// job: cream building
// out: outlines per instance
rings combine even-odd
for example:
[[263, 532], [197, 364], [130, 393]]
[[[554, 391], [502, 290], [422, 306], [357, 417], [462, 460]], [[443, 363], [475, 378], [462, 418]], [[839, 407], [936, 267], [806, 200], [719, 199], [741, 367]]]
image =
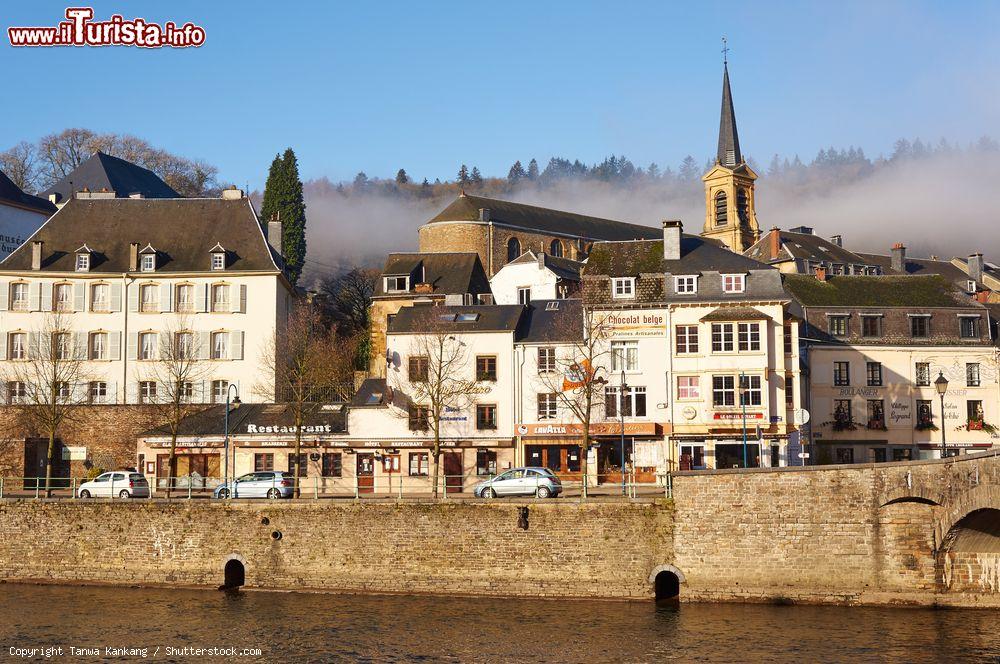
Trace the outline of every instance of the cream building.
[[521, 256], [502, 267], [489, 281], [495, 304], [527, 304], [534, 300], [545, 300], [564, 299], [577, 296], [580, 286], [580, 273], [583, 263], [572, 259], [555, 257], [542, 252], [527, 251]]
[[56, 210], [56, 206], [44, 199], [25, 193], [1, 171], [0, 174], [0, 260], [9, 255], [45, 222]]

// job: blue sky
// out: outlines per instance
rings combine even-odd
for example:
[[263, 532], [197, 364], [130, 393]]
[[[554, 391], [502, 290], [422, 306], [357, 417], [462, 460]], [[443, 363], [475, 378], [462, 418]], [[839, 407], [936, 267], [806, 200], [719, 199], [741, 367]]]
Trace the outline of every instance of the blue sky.
[[[628, 155], [636, 164], [676, 165], [689, 152], [702, 161], [713, 153], [717, 132], [721, 75], [720, 37], [728, 36], [734, 96], [744, 151], [765, 164], [773, 153], [811, 158], [821, 147], [860, 145], [872, 156], [889, 150], [898, 136], [966, 142], [986, 133], [1000, 138], [1000, 73], [997, 68], [1000, 3], [847, 2], [843, 3], [480, 2], [108, 2], [94, 0], [97, 20], [118, 13], [159, 23], [192, 21], [206, 28], [207, 43], [199, 49], [74, 48], [12, 49], [4, 37], [0, 57], [8, 82], [0, 148], [70, 126], [137, 134], [166, 149], [217, 164], [222, 180], [260, 187], [273, 154], [290, 144], [299, 155], [303, 178], [351, 179], [358, 170], [389, 178], [402, 166], [415, 178], [453, 178], [462, 161], [486, 174], [504, 174], [515, 159], [544, 161], [555, 155], [595, 162], [612, 153]], [[5, 2], [4, 25], [55, 25], [62, 17], [66, 2]]]

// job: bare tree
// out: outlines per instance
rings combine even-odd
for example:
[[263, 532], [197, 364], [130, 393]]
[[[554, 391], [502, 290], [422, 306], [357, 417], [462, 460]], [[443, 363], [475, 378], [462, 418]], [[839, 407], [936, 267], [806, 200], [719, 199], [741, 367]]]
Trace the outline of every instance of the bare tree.
[[584, 308], [582, 319], [566, 316], [560, 318], [556, 324], [559, 329], [555, 331], [555, 337], [570, 340], [560, 344], [557, 348], [553, 367], [548, 371], [539, 371], [538, 380], [549, 393], [555, 394], [558, 406], [572, 418], [581, 428], [580, 438], [581, 468], [583, 478], [581, 498], [586, 498], [588, 493], [588, 456], [592, 439], [590, 431], [595, 409], [599, 412], [605, 406], [606, 390], [611, 362], [610, 337], [612, 332], [607, 313], [589, 312]]
[[64, 317], [59, 312], [52, 312], [43, 319], [38, 329], [28, 333], [15, 340], [2, 370], [9, 403], [16, 408], [23, 423], [31, 429], [42, 433], [47, 439], [45, 482], [46, 495], [51, 496], [53, 467], [59, 435], [65, 425], [74, 420], [80, 408], [88, 404], [90, 376], [87, 369], [89, 339], [87, 335], [68, 331]]
[[[278, 329], [262, 353], [261, 363], [274, 378], [273, 388], [276, 401], [285, 404], [291, 409], [295, 434], [295, 497], [300, 496], [301, 462], [301, 437], [302, 427], [308, 418], [325, 404], [339, 399], [345, 392], [350, 393], [353, 387], [353, 373], [352, 366], [353, 348], [339, 341], [323, 323], [316, 308], [308, 302], [296, 302], [283, 329]], [[269, 393], [271, 386], [258, 385], [258, 393]]]
[[173, 326], [159, 334], [157, 352], [154, 362], [141, 364], [138, 379], [156, 381], [156, 398], [147, 402], [170, 433], [170, 444], [166, 496], [169, 501], [176, 476], [176, 444], [180, 423], [189, 412], [189, 406], [194, 399], [195, 386], [208, 374], [209, 368], [206, 362], [199, 362], [199, 358], [207, 355], [200, 335], [191, 330], [185, 317], [179, 317]]
[[407, 417], [412, 422], [411, 427], [426, 427], [433, 435], [431, 454], [433, 458], [433, 473], [432, 477], [433, 495], [437, 498], [440, 467], [442, 424], [448, 411], [461, 409], [468, 404], [470, 391], [477, 385], [470, 375], [469, 356], [466, 345], [440, 324], [436, 314], [431, 312], [424, 318], [421, 328], [428, 331], [411, 338], [407, 366], [403, 368], [405, 372], [405, 378], [396, 373], [396, 387], [409, 402]]
[[37, 190], [38, 169], [36, 148], [33, 144], [23, 141], [0, 154], [0, 169], [19, 187], [30, 194]]
[[320, 290], [327, 299], [330, 316], [337, 324], [339, 334], [350, 335], [367, 330], [369, 322], [369, 309], [376, 282], [380, 274], [379, 269], [365, 268], [355, 268], [347, 272], [323, 280], [320, 285]]

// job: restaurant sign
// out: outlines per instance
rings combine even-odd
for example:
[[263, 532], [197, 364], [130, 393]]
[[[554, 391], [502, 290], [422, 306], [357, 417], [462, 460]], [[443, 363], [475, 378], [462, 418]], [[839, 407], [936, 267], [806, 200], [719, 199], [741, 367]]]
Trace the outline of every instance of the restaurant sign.
[[716, 420], [732, 421], [741, 420], [745, 417], [748, 420], [764, 420], [764, 414], [760, 412], [748, 412], [744, 414], [741, 412], [728, 412], [717, 412], [713, 414], [713, 419]]
[[303, 433], [308, 433], [312, 434], [319, 433], [334, 433], [333, 426], [329, 424], [303, 425], [301, 427], [280, 425], [265, 426], [249, 423], [246, 427], [246, 433], [251, 434], [294, 434], [298, 428]]
[[[518, 434], [522, 436], [577, 436], [582, 435], [584, 429], [581, 423], [560, 423], [558, 424], [518, 424], [517, 429]], [[627, 435], [661, 435], [667, 425], [647, 422], [625, 422], [623, 432]], [[622, 433], [622, 424], [618, 422], [603, 422], [590, 424], [590, 435], [609, 435]]]

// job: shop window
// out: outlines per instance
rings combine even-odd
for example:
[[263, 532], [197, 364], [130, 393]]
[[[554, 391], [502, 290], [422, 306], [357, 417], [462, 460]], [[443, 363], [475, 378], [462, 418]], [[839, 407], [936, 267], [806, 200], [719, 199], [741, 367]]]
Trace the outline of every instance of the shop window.
[[679, 354], [693, 354], [698, 352], [698, 325], [678, 325], [676, 328], [675, 340], [676, 338], [676, 352]]
[[425, 452], [412, 452], [408, 454], [409, 476], [427, 476], [429, 465], [429, 453]]
[[497, 427], [497, 420], [496, 405], [476, 404], [476, 426], [477, 430], [495, 430]]
[[[309, 467], [308, 458], [308, 453], [300, 453], [298, 456], [299, 477], [303, 478], [308, 477], [308, 471]], [[293, 453], [289, 453], [287, 457], [287, 472], [295, 477], [296, 471], [296, 455]]]
[[400, 472], [400, 454], [383, 454], [381, 459], [383, 472], [389, 474]]
[[853, 448], [836, 448], [836, 458], [838, 464], [854, 464], [854, 452]]
[[493, 450], [481, 449], [477, 451], [477, 475], [484, 476], [492, 476], [497, 474], [497, 453]]
[[414, 356], [409, 358], [408, 363], [408, 379], [410, 383], [423, 382], [427, 382], [429, 373], [429, 358], [425, 356]]
[[274, 471], [274, 457], [273, 453], [256, 453], [254, 456], [254, 471], [257, 472]]
[[480, 382], [495, 382], [497, 379], [497, 360], [496, 356], [476, 356], [476, 380]]
[[342, 453], [332, 453], [328, 452], [322, 454], [322, 477], [342, 477]]
[[704, 445], [680, 445], [680, 451], [679, 464], [680, 470], [696, 470], [705, 468]]
[[882, 463], [887, 461], [887, 448], [879, 447], [877, 448], [868, 448], [868, 463]]
[[426, 431], [430, 429], [429, 418], [429, 409], [425, 406], [421, 406], [411, 405], [409, 409], [408, 418], [408, 426], [410, 431]]
[[908, 461], [912, 460], [912, 450], [908, 448], [896, 448], [892, 450], [893, 461]]

